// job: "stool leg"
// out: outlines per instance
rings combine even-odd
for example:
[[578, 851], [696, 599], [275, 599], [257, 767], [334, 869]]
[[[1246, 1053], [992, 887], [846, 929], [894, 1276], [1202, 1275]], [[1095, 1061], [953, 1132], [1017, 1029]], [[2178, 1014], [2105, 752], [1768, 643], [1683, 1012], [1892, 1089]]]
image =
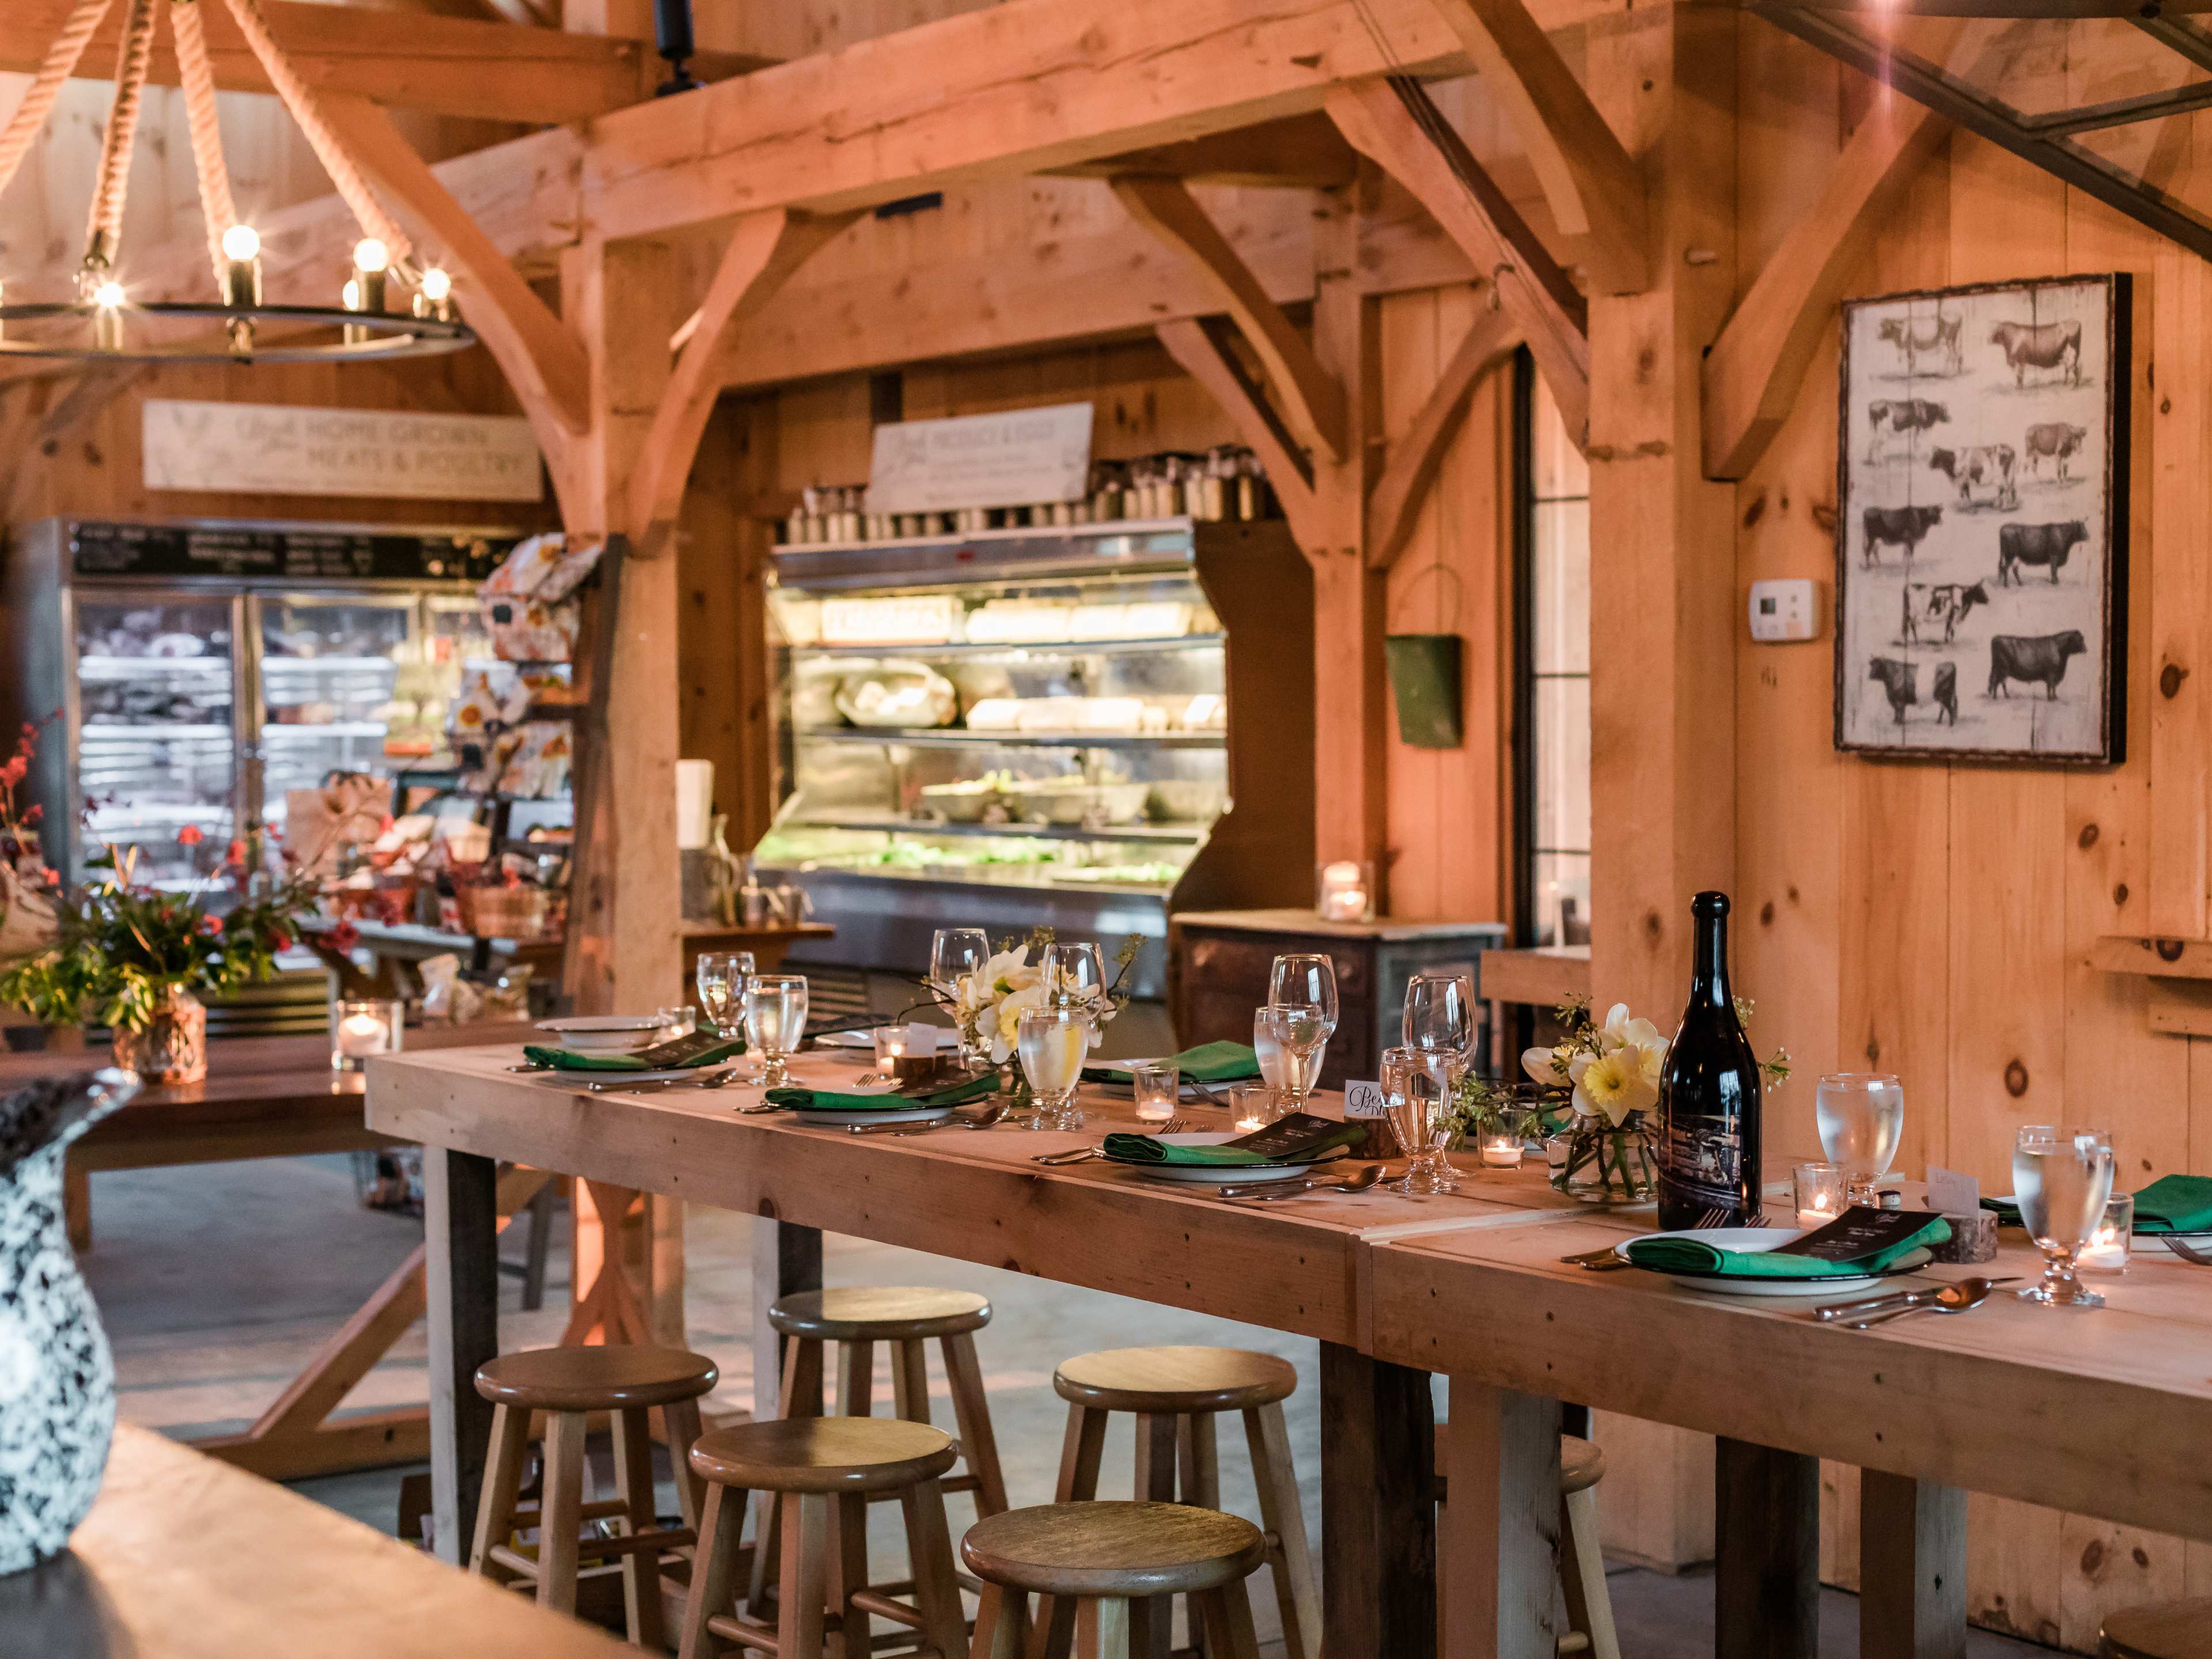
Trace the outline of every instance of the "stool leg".
[[699, 1401], [691, 1399], [662, 1407], [663, 1421], [672, 1464], [680, 1510], [685, 1525], [696, 1533], [702, 1525], [702, 1479], [690, 1463], [690, 1451], [702, 1432]]
[[[1138, 1501], [1175, 1503], [1178, 1419], [1171, 1414], [1141, 1413], [1135, 1419], [1134, 1498]], [[1170, 1650], [1172, 1597], [1162, 1596], [1130, 1607], [1128, 1640], [1133, 1659], [1166, 1659]]]
[[586, 1420], [582, 1412], [550, 1413], [545, 1444], [544, 1494], [540, 1510], [538, 1598], [539, 1605], [573, 1615], [576, 1603]]
[[830, 1555], [826, 1601], [837, 1611], [840, 1620], [839, 1650], [843, 1659], [868, 1659], [873, 1649], [869, 1613], [851, 1601], [854, 1594], [868, 1589], [867, 1539], [868, 1496], [863, 1492], [836, 1497], [836, 1540]]
[[[627, 1530], [632, 1537], [657, 1528], [651, 1437], [645, 1409], [617, 1410], [612, 1415], [617, 1492], [626, 1510]], [[664, 1647], [659, 1551], [648, 1553], [631, 1552], [622, 1558], [627, 1635], [631, 1643], [655, 1652]]]
[[[747, 1612], [758, 1622], [774, 1624], [768, 1604], [778, 1568], [782, 1510], [774, 1493], [763, 1492], [757, 1497], [754, 1530], [756, 1547], [747, 1597]], [[794, 1336], [787, 1340], [779, 1403], [779, 1417], [817, 1416], [823, 1388], [824, 1354], [823, 1343]]]
[[1008, 1503], [985, 1388], [971, 1334], [963, 1333], [941, 1340], [940, 1347], [946, 1366], [963, 1459], [967, 1470], [979, 1483], [975, 1497], [979, 1518], [1004, 1512]]
[[[1178, 1502], [1211, 1510], [1220, 1510], [1218, 1472], [1214, 1418], [1211, 1413], [1182, 1415], [1178, 1420]], [[1185, 1596], [1186, 1620], [1192, 1644], [1209, 1659], [1219, 1659], [1220, 1650], [1212, 1634], [1204, 1627], [1195, 1596]]]
[[934, 1479], [916, 1483], [902, 1493], [916, 1606], [923, 1620], [921, 1638], [935, 1648], [942, 1659], [963, 1659], [968, 1650], [968, 1635], [958, 1583], [956, 1578], [941, 1482]]
[[1206, 1629], [1211, 1650], [1224, 1659], [1259, 1659], [1256, 1633], [1244, 1583], [1241, 1580], [1194, 1597]]
[[1243, 1412], [1250, 1461], [1261, 1505], [1262, 1527], [1273, 1538], [1270, 1563], [1289, 1659], [1320, 1659], [1322, 1620], [1320, 1587], [1314, 1570], [1283, 1412], [1279, 1401]]
[[705, 1500], [691, 1581], [684, 1610], [679, 1659], [714, 1659], [720, 1645], [708, 1631], [708, 1618], [729, 1614], [734, 1605], [738, 1560], [747, 1496], [743, 1490], [711, 1484]]
[[926, 1360], [926, 1344], [921, 1340], [898, 1340], [890, 1345], [895, 1416], [904, 1420], [924, 1424], [932, 1424]]
[[[1095, 1498], [1109, 1413], [1071, 1402], [1055, 1496], [1058, 1503], [1085, 1502]], [[1070, 1599], [1040, 1595], [1030, 1638], [1031, 1652], [1039, 1659], [1066, 1659], [1072, 1649], [1076, 1604]]]
[[832, 1530], [830, 1495], [787, 1493], [780, 1496], [781, 1555], [779, 1584], [778, 1659], [824, 1659], [827, 1560]]
[[872, 1379], [875, 1344], [871, 1341], [857, 1341], [841, 1344], [841, 1381], [838, 1414], [853, 1417], [866, 1417], [872, 1414]]
[[1593, 1659], [1621, 1659], [1601, 1552], [1595, 1486], [1562, 1495], [1559, 1534], [1560, 1544], [1559, 1569], [1570, 1629], [1588, 1638]]
[[1075, 1659], [1138, 1659], [1141, 1650], [1137, 1647], [1136, 1604], [1115, 1599], [1085, 1598], [1077, 1603], [1074, 1650]]
[[491, 1546], [507, 1543], [513, 1530], [514, 1516], [528, 1436], [529, 1413], [502, 1404], [495, 1407], [484, 1483], [479, 1501], [469, 1571], [504, 1583], [514, 1577], [510, 1570], [489, 1559]]
[[969, 1659], [1023, 1659], [1026, 1637], [1024, 1613], [1026, 1598], [1023, 1594], [986, 1581], [981, 1589]]

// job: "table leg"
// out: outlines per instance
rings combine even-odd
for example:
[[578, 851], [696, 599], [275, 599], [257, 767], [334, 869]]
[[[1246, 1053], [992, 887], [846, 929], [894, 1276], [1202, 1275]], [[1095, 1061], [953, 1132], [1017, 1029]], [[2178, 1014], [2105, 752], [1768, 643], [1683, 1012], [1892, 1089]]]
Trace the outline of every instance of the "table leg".
[[492, 1159], [426, 1146], [424, 1151], [427, 1298], [431, 1466], [435, 1547], [440, 1558], [459, 1565], [465, 1558], [484, 1474], [493, 1407], [477, 1393], [472, 1382], [477, 1366], [497, 1354], [496, 1164]]
[[1559, 1640], [1553, 1614], [1559, 1523], [1559, 1445], [1561, 1407], [1559, 1401], [1455, 1377], [1449, 1384], [1449, 1425], [1444, 1441], [1445, 1498], [1438, 1547], [1438, 1570], [1447, 1581], [1445, 1659], [1551, 1659]]
[[[782, 1375], [782, 1340], [768, 1322], [769, 1309], [781, 1297], [823, 1287], [823, 1238], [820, 1230], [765, 1217], [754, 1220], [752, 1241], [752, 1340], [755, 1421], [770, 1421], [779, 1416], [781, 1381]], [[818, 1395], [813, 1402], [794, 1401], [793, 1414], [820, 1415], [823, 1407]]]
[[1436, 1651], [1434, 1415], [1428, 1373], [1370, 1358], [1346, 1346], [1321, 1344], [1322, 1438], [1324, 1559], [1322, 1652], [1330, 1659], [1361, 1659], [1362, 1656], [1428, 1654]]
[[1723, 1437], [1717, 1445], [1716, 1652], [1718, 1659], [1817, 1659], [1819, 1648], [1818, 1558], [1819, 1480], [1817, 1459]]
[[1861, 1654], [1868, 1659], [1965, 1659], [1967, 1627], [1966, 1583], [1967, 1494], [1962, 1490], [1869, 1469], [1863, 1471], [1861, 1485]]

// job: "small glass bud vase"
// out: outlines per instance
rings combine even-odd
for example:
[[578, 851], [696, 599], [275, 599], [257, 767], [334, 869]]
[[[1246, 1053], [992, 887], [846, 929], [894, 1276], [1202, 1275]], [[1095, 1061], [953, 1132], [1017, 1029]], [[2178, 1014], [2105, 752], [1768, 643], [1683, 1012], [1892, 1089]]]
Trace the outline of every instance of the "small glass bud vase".
[[404, 1003], [392, 999], [334, 1000], [331, 1011], [331, 1066], [337, 1073], [360, 1072], [370, 1056], [402, 1051], [404, 1039]]

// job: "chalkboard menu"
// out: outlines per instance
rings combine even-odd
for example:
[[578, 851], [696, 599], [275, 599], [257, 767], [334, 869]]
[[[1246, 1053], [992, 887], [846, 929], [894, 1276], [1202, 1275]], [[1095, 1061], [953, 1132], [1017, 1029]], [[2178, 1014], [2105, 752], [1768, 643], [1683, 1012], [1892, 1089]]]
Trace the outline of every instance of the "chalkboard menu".
[[285, 583], [344, 580], [483, 580], [518, 540], [511, 535], [476, 537], [328, 529], [157, 525], [137, 523], [79, 522], [71, 526], [71, 568], [79, 577], [216, 577]]

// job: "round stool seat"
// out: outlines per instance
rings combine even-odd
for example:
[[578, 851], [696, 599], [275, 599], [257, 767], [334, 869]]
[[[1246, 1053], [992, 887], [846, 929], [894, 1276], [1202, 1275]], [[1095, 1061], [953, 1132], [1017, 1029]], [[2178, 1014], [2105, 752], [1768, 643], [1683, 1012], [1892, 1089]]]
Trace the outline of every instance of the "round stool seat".
[[793, 1294], [775, 1301], [769, 1313], [769, 1322], [779, 1333], [804, 1339], [846, 1342], [933, 1340], [975, 1331], [989, 1322], [993, 1311], [987, 1297], [969, 1292], [921, 1287], [852, 1286]]
[[479, 1395], [495, 1403], [535, 1410], [578, 1412], [659, 1407], [700, 1398], [712, 1390], [720, 1378], [716, 1365], [708, 1357], [676, 1348], [618, 1345], [539, 1349], [499, 1356], [478, 1367], [474, 1382]]
[[1014, 1510], [980, 1520], [964, 1534], [962, 1557], [979, 1577], [1024, 1592], [1072, 1597], [1133, 1599], [1204, 1591], [1240, 1582], [1265, 1559], [1266, 1542], [1259, 1529], [1245, 1520], [1205, 1509], [1164, 1503], [1096, 1500]]
[[2098, 1653], [2105, 1659], [2212, 1659], [2212, 1597], [2141, 1606], [2110, 1614], [2103, 1622]]
[[1563, 1494], [1571, 1494], [1593, 1487], [1601, 1480], [1605, 1473], [1605, 1462], [1601, 1449], [1589, 1441], [1564, 1434], [1560, 1440], [1561, 1491]]
[[750, 1490], [804, 1493], [896, 1491], [943, 1474], [957, 1457], [954, 1441], [936, 1428], [897, 1419], [830, 1417], [779, 1419], [738, 1425], [703, 1435], [693, 1446], [690, 1459], [696, 1473], [715, 1484]]
[[1055, 1370], [1053, 1382], [1060, 1396], [1072, 1403], [1097, 1409], [1155, 1414], [1201, 1413], [1247, 1409], [1281, 1401], [1295, 1391], [1297, 1374], [1286, 1360], [1261, 1352], [1205, 1346], [1156, 1346], [1094, 1352], [1064, 1361]]

